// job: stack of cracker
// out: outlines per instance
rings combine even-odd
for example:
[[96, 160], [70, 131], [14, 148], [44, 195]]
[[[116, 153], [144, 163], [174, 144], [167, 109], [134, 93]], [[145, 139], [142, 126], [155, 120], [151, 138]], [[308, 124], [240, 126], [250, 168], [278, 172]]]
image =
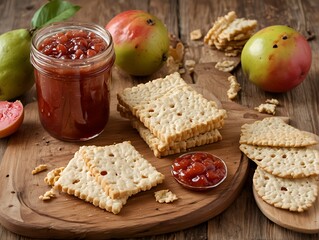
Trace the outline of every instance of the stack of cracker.
[[226, 110], [218, 108], [216, 103], [208, 100], [198, 93], [182, 79], [179, 73], [176, 72], [163, 78], [156, 79], [152, 81], [129, 88], [124, 89], [118, 96], [118, 110], [122, 117], [130, 119], [132, 125], [148, 145], [154, 154], [158, 158], [172, 154], [184, 152], [188, 149], [193, 147], [220, 141], [222, 137], [218, 130], [223, 126], [226, 115]]
[[83, 146], [78, 150], [65, 168], [58, 171], [51, 171], [45, 180], [50, 185], [54, 185], [54, 188], [66, 193], [73, 195], [92, 204], [115, 214], [118, 214], [126, 203], [129, 197], [139, 192], [148, 190], [160, 183], [164, 181], [164, 175], [159, 172], [133, 147], [129, 141], [107, 146]]
[[284, 122], [281, 118], [274, 117], [270, 117], [250, 124], [244, 124], [241, 129], [240, 146], [240, 150], [250, 159], [258, 165], [253, 177], [253, 185], [258, 195], [267, 203], [279, 208], [286, 209], [291, 211], [302, 212], [310, 208], [316, 200], [318, 189], [319, 159], [319, 152], [315, 149], [317, 142], [314, 136], [307, 132], [295, 128]]
[[241, 53], [242, 48], [248, 40], [253, 34], [257, 26], [257, 20], [251, 20], [243, 18], [237, 18], [236, 12], [232, 11], [227, 14], [227, 15], [220, 17], [214, 22], [213, 27], [209, 30], [204, 38], [204, 43], [214, 47], [225, 52], [225, 55], [230, 56], [236, 56]]

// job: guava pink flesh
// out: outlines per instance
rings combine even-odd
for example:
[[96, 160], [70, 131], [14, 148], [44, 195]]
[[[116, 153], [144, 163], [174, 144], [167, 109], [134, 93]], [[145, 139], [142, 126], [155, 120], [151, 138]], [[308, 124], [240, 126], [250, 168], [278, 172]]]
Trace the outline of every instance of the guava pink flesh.
[[16, 103], [4, 101], [1, 101], [0, 104], [0, 129], [4, 129], [4, 128], [8, 127], [8, 125], [15, 121], [21, 114], [22, 112], [22, 106], [20, 103]]

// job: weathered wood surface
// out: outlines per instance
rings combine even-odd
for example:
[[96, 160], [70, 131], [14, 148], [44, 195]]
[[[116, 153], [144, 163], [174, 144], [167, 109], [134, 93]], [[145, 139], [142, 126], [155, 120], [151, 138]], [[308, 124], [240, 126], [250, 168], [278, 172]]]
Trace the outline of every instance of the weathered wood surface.
[[[211, 191], [201, 192], [189, 191], [178, 184], [171, 175], [170, 166], [173, 160], [180, 154], [163, 157], [159, 159], [155, 157], [153, 153], [132, 127], [127, 119], [122, 118], [116, 110], [116, 99], [113, 95], [109, 123], [103, 133], [95, 139], [83, 144], [102, 146], [129, 140], [137, 150], [161, 172], [165, 175], [165, 181], [157, 187], [130, 198], [125, 206], [118, 215], [111, 214], [66, 194], [59, 194], [57, 198], [49, 202], [40, 201], [38, 197], [49, 189], [43, 180], [46, 175], [45, 171], [36, 175], [31, 174], [32, 169], [40, 164], [47, 164], [49, 170], [66, 165], [79, 147], [79, 143], [68, 143], [57, 140], [50, 136], [42, 127], [39, 121], [36, 102], [31, 103], [26, 106], [24, 124], [10, 140], [0, 166], [0, 203], [0, 222], [10, 230], [16, 233], [31, 237], [58, 237], [62, 239], [85, 236], [90, 239], [101, 239], [115, 237], [148, 236], [185, 229], [206, 221], [221, 213], [229, 207], [241, 191], [248, 174], [249, 164], [247, 158], [242, 158], [238, 143], [241, 125], [263, 118], [264, 114], [257, 114], [253, 111], [233, 102], [223, 102], [223, 107], [227, 110], [228, 115], [224, 128], [220, 130], [224, 140], [217, 143], [207, 145], [196, 148], [196, 151], [204, 151], [212, 153], [223, 158], [227, 165], [227, 178], [221, 185]], [[162, 189], [169, 189], [180, 198], [173, 204], [158, 204], [154, 198], [154, 192]], [[206, 72], [212, 74], [216, 73], [222, 83], [227, 83], [227, 75], [213, 68]], [[198, 92], [202, 92], [206, 98], [214, 100], [217, 98], [213, 94], [200, 87], [194, 86]], [[222, 92], [227, 92], [227, 84], [223, 84]], [[201, 78], [203, 69], [199, 68], [197, 73]], [[81, 224], [81, 228], [77, 228], [76, 224]], [[107, 218], [108, 224], [104, 223]]]
[[[104, 26], [115, 14], [128, 9], [141, 9], [151, 12], [164, 21], [170, 32], [176, 35], [188, 46], [185, 59], [193, 59], [197, 62], [201, 62], [204, 58], [203, 54], [205, 46], [200, 42], [194, 42], [189, 39], [189, 31], [200, 28], [203, 32], [207, 31], [215, 19], [231, 10], [235, 10], [239, 16], [257, 19], [259, 23], [259, 28], [276, 24], [285, 24], [295, 28], [307, 36], [311, 33], [318, 37], [319, 21], [319, 2], [315, 0], [266, 0], [229, 0], [225, 1], [213, 0], [147, 0], [114, 1], [110, 0], [104, 1], [93, 0], [89, 1], [80, 0], [71, 2], [81, 5], [82, 8], [73, 19], [84, 21], [91, 21]], [[303, 234], [288, 230], [279, 226], [266, 218], [257, 207], [253, 196], [251, 183], [252, 175], [255, 166], [251, 163], [251, 172], [239, 197], [226, 211], [210, 220], [197, 226], [181, 231], [151, 237], [151, 239], [290, 239], [319, 239], [319, 234]], [[252, 109], [270, 97], [275, 97], [281, 102], [276, 115], [289, 116], [291, 125], [319, 135], [319, 83], [318, 79], [319, 65], [319, 44], [317, 38], [309, 42], [313, 50], [313, 63], [309, 74], [305, 82], [290, 92], [282, 94], [272, 94], [261, 91], [245, 79], [240, 68], [236, 69], [235, 74], [242, 87], [242, 90], [235, 102]], [[37, 8], [46, 1], [29, 1], [15, 0], [9, 1], [1, 0], [0, 5], [1, 16], [0, 27], [0, 33], [13, 29], [29, 27], [30, 19]], [[0, 239], [29, 239], [12, 233], [1, 226], [0, 231]], [[124, 73], [119, 73], [118, 77], [129, 80], [118, 84], [119, 88], [137, 83], [136, 79], [132, 79]], [[25, 104], [35, 100], [34, 88], [21, 99]], [[9, 139], [0, 139], [0, 157], [4, 154]], [[202, 83], [208, 89], [215, 86]], [[196, 75], [193, 79], [189, 79], [196, 82]]]

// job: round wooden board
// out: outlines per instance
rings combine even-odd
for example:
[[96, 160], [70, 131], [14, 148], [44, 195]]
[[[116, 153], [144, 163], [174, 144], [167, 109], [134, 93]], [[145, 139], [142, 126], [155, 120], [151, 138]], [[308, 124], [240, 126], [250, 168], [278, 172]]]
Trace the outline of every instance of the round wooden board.
[[260, 197], [258, 195], [253, 186], [253, 191], [254, 197], [259, 208], [264, 215], [270, 220], [282, 227], [298, 232], [312, 234], [319, 232], [319, 224], [318, 220], [319, 216], [319, 212], [317, 207], [319, 204], [319, 200], [317, 197], [316, 201], [312, 207], [306, 211], [301, 213], [291, 212], [287, 210], [276, 208], [268, 204]]
[[[253, 194], [257, 204], [259, 208], [266, 217], [278, 225], [283, 227], [297, 232], [306, 233], [310, 234], [319, 233], [319, 208], [318, 210], [319, 202], [318, 196], [316, 200], [313, 205], [313, 206], [306, 211], [300, 213], [296, 212], [291, 212], [287, 210], [277, 208], [265, 202], [257, 193], [257, 192], [253, 186]], [[319, 150], [319, 144], [313, 147]], [[319, 136], [315, 136], [319, 140]]]
[[[72, 143], [62, 142], [51, 137], [43, 129], [39, 122], [36, 102], [26, 106], [24, 123], [20, 129], [10, 140], [0, 166], [0, 218], [1, 224], [13, 232], [23, 235], [36, 238], [49, 237], [59, 238], [84, 237], [93, 239], [146, 236], [181, 230], [198, 224], [212, 218], [222, 212], [235, 200], [241, 189], [246, 178], [248, 170], [248, 160], [242, 157], [238, 144], [241, 125], [263, 117], [262, 115], [231, 102], [222, 103], [228, 114], [224, 128], [220, 131], [224, 139], [220, 142], [192, 149], [190, 151], [206, 151], [216, 154], [225, 160], [228, 168], [228, 177], [223, 183], [213, 190], [205, 192], [193, 192], [182, 187], [171, 176], [169, 168], [173, 159], [178, 155], [157, 159], [135, 130], [130, 125], [128, 120], [121, 118], [116, 111], [116, 101], [113, 97], [110, 120], [104, 132], [96, 139], [83, 143]], [[58, 197], [47, 202], [40, 201], [38, 197], [50, 189], [44, 182], [45, 172], [35, 175], [31, 174], [32, 169], [40, 164], [47, 164], [49, 170], [66, 165], [81, 144], [92, 145], [107, 145], [126, 140], [130, 140], [135, 148], [145, 156], [166, 177], [165, 182], [150, 190], [131, 197], [118, 215], [106, 212], [92, 205], [74, 197], [61, 193]], [[179, 199], [172, 204], [160, 204], [155, 201], [154, 190], [169, 189], [177, 195]], [[210, 99], [215, 97], [211, 94], [202, 89], [203, 94], [208, 94]]]

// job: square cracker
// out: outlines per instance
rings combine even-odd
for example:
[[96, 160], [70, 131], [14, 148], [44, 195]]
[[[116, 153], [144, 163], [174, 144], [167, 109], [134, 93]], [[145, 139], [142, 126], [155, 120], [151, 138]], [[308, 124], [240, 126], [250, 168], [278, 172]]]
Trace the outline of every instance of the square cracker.
[[140, 84], [136, 86], [129, 88], [124, 89], [122, 92], [117, 94], [118, 102], [125, 107], [131, 111], [134, 116], [136, 111], [134, 106], [142, 105], [158, 98], [170, 92], [172, 92], [176, 89], [182, 86], [186, 86], [188, 84], [181, 78], [180, 73], [176, 72], [168, 75], [164, 78], [159, 78], [149, 82]]
[[190, 138], [183, 141], [172, 142], [168, 144], [162, 141], [153, 135], [141, 122], [136, 119], [132, 119], [131, 122], [132, 126], [138, 131], [140, 135], [147, 144], [154, 154], [158, 158], [169, 155], [184, 152], [188, 149], [194, 147], [212, 143], [219, 141], [222, 139], [220, 132], [216, 129], [198, 135]]
[[124, 142], [106, 146], [84, 146], [80, 147], [80, 153], [83, 157], [92, 174], [107, 194], [113, 199], [128, 197], [141, 191], [145, 191], [150, 189], [158, 184], [163, 182], [165, 178], [163, 174], [157, 171], [155, 167], [150, 164], [131, 144], [128, 140]]
[[130, 120], [131, 124], [139, 133], [142, 138], [153, 152], [156, 157], [161, 158], [161, 157], [178, 153], [184, 152], [188, 149], [196, 146], [200, 146], [216, 142], [222, 140], [222, 137], [218, 129], [214, 129], [210, 131], [192, 137], [183, 141], [176, 141], [169, 143], [164, 142], [159, 139], [151, 133], [149, 129], [147, 128], [135, 117], [132, 114], [128, 109], [121, 105], [117, 103], [117, 109], [121, 116]]
[[95, 179], [91, 174], [82, 157], [77, 151], [73, 158], [69, 162], [67, 166], [59, 173], [59, 178], [54, 184], [54, 188], [56, 188], [63, 192], [73, 195], [92, 204], [115, 214], [118, 214], [126, 203], [128, 197], [124, 197], [116, 199], [113, 199], [109, 196], [106, 193], [103, 189], [100, 184], [97, 183]]
[[218, 39], [219, 41], [223, 41], [225, 39], [228, 41], [232, 41], [236, 35], [240, 34], [241, 33], [245, 33], [251, 31], [255, 29], [257, 25], [257, 21], [256, 20], [252, 20], [241, 18], [237, 18], [229, 24], [230, 25], [219, 34]]
[[255, 189], [257, 193], [265, 202], [278, 208], [287, 209], [291, 211], [302, 212], [308, 209], [312, 206], [316, 199], [318, 190], [318, 180], [316, 177], [312, 177], [296, 179], [288, 179], [276, 177], [264, 171], [258, 166], [253, 177], [253, 184]]
[[300, 147], [313, 145], [318, 143], [311, 134], [293, 127], [284, 122], [281, 118], [275, 117], [268, 117], [260, 121], [256, 121], [251, 124], [244, 124], [241, 128], [240, 144], [245, 144], [262, 146], [283, 147]]
[[286, 148], [274, 147], [254, 146], [245, 144], [241, 144], [240, 149], [245, 155], [253, 161], [261, 168], [265, 171], [275, 176], [286, 178], [301, 178], [319, 174], [319, 153], [317, 150], [305, 147], [301, 148]]
[[237, 17], [236, 13], [234, 11], [230, 11], [229, 13], [224, 16], [218, 17], [216, 21], [214, 23], [211, 29], [209, 30], [204, 38], [204, 42], [210, 45], [213, 45], [215, 40], [216, 40], [220, 33], [230, 25], [230, 23], [234, 21]]
[[226, 116], [226, 110], [216, 108], [216, 103], [208, 100], [188, 86], [184, 86], [175, 91], [161, 97], [146, 104], [136, 106], [136, 116], [151, 132], [155, 136], [164, 142], [182, 141], [199, 134], [216, 129], [221, 128], [223, 124], [223, 120]]

